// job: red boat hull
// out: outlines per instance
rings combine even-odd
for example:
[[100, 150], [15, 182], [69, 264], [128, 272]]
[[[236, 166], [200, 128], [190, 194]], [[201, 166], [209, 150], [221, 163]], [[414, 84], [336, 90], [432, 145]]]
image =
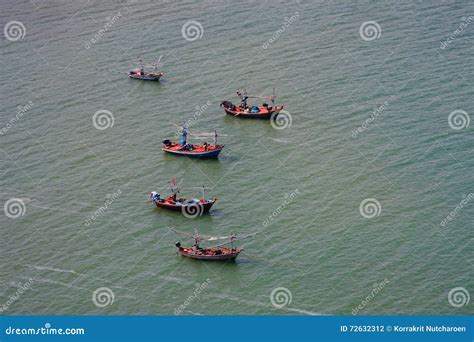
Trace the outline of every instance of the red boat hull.
[[273, 114], [275, 118], [284, 107], [282, 105], [281, 107], [277, 107], [273, 108], [269, 111], [266, 107], [260, 107], [260, 112], [258, 113], [252, 113], [240, 110], [241, 109], [237, 107], [235, 110], [233, 110], [229, 108], [224, 108], [225, 113], [232, 116], [245, 118], [260, 119], [270, 119]]
[[195, 251], [191, 248], [185, 247], [178, 247], [177, 251], [180, 255], [194, 259], [201, 260], [217, 261], [232, 260], [236, 258], [242, 250], [242, 249], [217, 248], [208, 248]]
[[[181, 205], [177, 205], [169, 202], [163, 201], [154, 201], [157, 207], [170, 210], [173, 211], [183, 211], [185, 206]], [[212, 200], [205, 203], [199, 203], [192, 205], [195, 207], [199, 207], [197, 212], [202, 214], [208, 212], [216, 201], [216, 199]], [[189, 209], [189, 213], [194, 213], [193, 209]]]

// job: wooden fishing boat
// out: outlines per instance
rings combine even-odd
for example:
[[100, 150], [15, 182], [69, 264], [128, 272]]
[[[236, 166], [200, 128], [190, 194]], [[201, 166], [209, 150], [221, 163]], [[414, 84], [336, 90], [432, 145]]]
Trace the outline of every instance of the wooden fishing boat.
[[199, 200], [194, 198], [190, 199], [178, 198], [171, 196], [165, 199], [155, 199], [154, 202], [156, 206], [162, 208], [174, 211], [188, 212], [192, 213], [197, 212], [201, 214], [209, 212], [209, 211], [216, 201], [216, 199], [209, 200], [205, 200], [201, 199]]
[[[209, 261], [217, 261], [232, 260], [236, 259], [243, 250], [243, 248], [236, 248], [233, 243], [238, 239], [243, 239], [255, 235], [256, 233], [242, 237], [238, 237], [234, 234], [224, 237], [207, 237], [199, 235], [196, 230], [195, 235], [190, 235], [194, 241], [191, 247], [183, 247], [179, 241], [175, 243], [177, 252], [182, 256], [188, 257], [193, 259]], [[230, 241], [215, 246], [202, 248], [200, 244], [203, 241], [210, 241], [221, 240], [224, 239]], [[230, 248], [222, 246], [230, 244]]]
[[182, 247], [179, 241], [176, 245], [178, 253], [183, 256], [188, 257], [195, 259], [202, 260], [215, 260], [219, 261], [226, 260], [232, 260], [236, 258], [243, 249], [216, 247], [218, 248], [203, 248], [194, 246], [190, 247]]
[[224, 146], [225, 145], [206, 145], [188, 144], [183, 148], [181, 144], [167, 139], [163, 141], [162, 151], [176, 155], [192, 157], [201, 158], [213, 158], [218, 157]]
[[[143, 60], [139, 59], [139, 66], [136, 68], [129, 71], [128, 74], [129, 77], [135, 79], [154, 81], [159, 81], [160, 79], [164, 74], [163, 72], [158, 72], [157, 70], [159, 62], [159, 60], [156, 60], [153, 66], [145, 66], [142, 61]], [[145, 67], [150, 67], [154, 69], [154, 72], [151, 72], [145, 71]]]
[[204, 194], [206, 187], [192, 188], [195, 189], [199, 189], [202, 191], [202, 195], [201, 199], [192, 198], [188, 199], [184, 198], [177, 198], [177, 194], [183, 189], [189, 189], [191, 188], [179, 187], [176, 185], [176, 181], [174, 178], [172, 181], [171, 193], [172, 192], [171, 196], [165, 198], [161, 198], [160, 194], [154, 191], [151, 192], [149, 196], [150, 201], [154, 203], [157, 207], [173, 211], [180, 211], [184, 216], [191, 217], [196, 217], [208, 212], [217, 200], [217, 198], [209, 199], [205, 199]]
[[[162, 151], [176, 155], [183, 156], [199, 158], [216, 158], [221, 152], [225, 145], [221, 144], [217, 144], [217, 132], [214, 132], [214, 143], [209, 145], [206, 141], [202, 144], [187, 144], [187, 130], [185, 126], [183, 126], [181, 132], [182, 135], [180, 143], [167, 139], [163, 140]], [[210, 133], [200, 133], [201, 136], [204, 136]]]
[[[225, 113], [232, 116], [245, 118], [258, 119], [274, 119], [278, 115], [280, 111], [284, 109], [284, 106], [275, 106], [275, 96], [270, 97], [264, 96], [248, 96], [247, 93], [243, 94], [239, 91], [236, 91], [237, 95], [240, 97], [241, 101], [240, 105], [235, 105], [229, 101], [223, 101], [220, 105], [224, 110]], [[250, 99], [266, 99], [272, 101], [272, 106], [270, 106], [265, 102], [260, 106], [249, 106], [247, 102], [249, 98]]]

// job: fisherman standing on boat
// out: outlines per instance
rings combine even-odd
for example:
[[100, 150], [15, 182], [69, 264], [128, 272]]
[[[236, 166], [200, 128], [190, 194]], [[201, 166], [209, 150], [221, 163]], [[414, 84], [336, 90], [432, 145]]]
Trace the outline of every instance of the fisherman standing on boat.
[[186, 145], [186, 141], [187, 133], [186, 128], [183, 124], [182, 133], [182, 135], [180, 147], [181, 150], [185, 149]]
[[241, 105], [240, 105], [242, 109], [246, 109], [248, 108], [247, 99], [248, 101], [248, 96], [245, 96], [240, 93], [240, 91], [237, 91], [237, 95], [241, 98]]

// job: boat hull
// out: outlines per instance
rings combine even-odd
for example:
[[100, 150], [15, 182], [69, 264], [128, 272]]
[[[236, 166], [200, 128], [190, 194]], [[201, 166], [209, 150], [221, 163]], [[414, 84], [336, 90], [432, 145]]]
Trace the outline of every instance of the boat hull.
[[185, 156], [195, 158], [217, 158], [220, 153], [222, 150], [223, 146], [218, 148], [206, 151], [181, 150], [174, 148], [172, 148], [162, 147], [162, 151], [175, 155], [181, 156]]
[[144, 75], [130, 74], [129, 72], [128, 76], [133, 79], [145, 80], [150, 81], [159, 81], [162, 76], [163, 76], [162, 74], [154, 75]]
[[[178, 211], [183, 212], [183, 211], [191, 213], [197, 213], [197, 215], [201, 215], [204, 213], [208, 213], [211, 208], [216, 201], [215, 198], [214, 200], [204, 203], [205, 204], [200, 203], [188, 205], [176, 205], [171, 203], [156, 201], [154, 201], [157, 207], [173, 211]], [[190, 209], [186, 209], [187, 206]]]
[[232, 116], [236, 117], [254, 119], [269, 119], [273, 116], [274, 117], [276, 117], [283, 108], [284, 107], [279, 107], [275, 109], [268, 111], [256, 113], [248, 113], [241, 111], [232, 110], [228, 108], [224, 108], [225, 113]]
[[[198, 260], [215, 261], [223, 261], [232, 260], [236, 259], [239, 254], [242, 250], [240, 249], [231, 249], [223, 248], [219, 249], [222, 254], [216, 255], [209, 255], [202, 253], [197, 253], [192, 250], [192, 248], [178, 247], [177, 250], [178, 253], [183, 256]], [[208, 249], [205, 251], [212, 250], [213, 249]]]

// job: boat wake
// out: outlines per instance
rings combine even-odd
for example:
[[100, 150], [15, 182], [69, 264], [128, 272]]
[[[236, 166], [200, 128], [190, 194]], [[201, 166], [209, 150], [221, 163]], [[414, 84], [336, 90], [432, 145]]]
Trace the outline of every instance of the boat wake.
[[28, 264], [24, 266], [40, 271], [50, 271], [62, 273], [69, 273], [78, 275], [82, 275], [72, 270], [67, 270], [59, 269], [51, 267], [44, 266], [40, 266], [30, 265]]
[[[239, 303], [243, 303], [250, 306], [269, 307], [273, 308], [270, 303], [265, 303], [254, 301], [248, 301], [240, 298], [229, 296], [219, 296], [218, 294], [217, 298], [235, 301]], [[307, 310], [295, 308], [287, 307], [282, 307], [278, 310], [283, 310], [296, 313], [314, 316], [321, 316], [325, 315], [325, 314]]]

